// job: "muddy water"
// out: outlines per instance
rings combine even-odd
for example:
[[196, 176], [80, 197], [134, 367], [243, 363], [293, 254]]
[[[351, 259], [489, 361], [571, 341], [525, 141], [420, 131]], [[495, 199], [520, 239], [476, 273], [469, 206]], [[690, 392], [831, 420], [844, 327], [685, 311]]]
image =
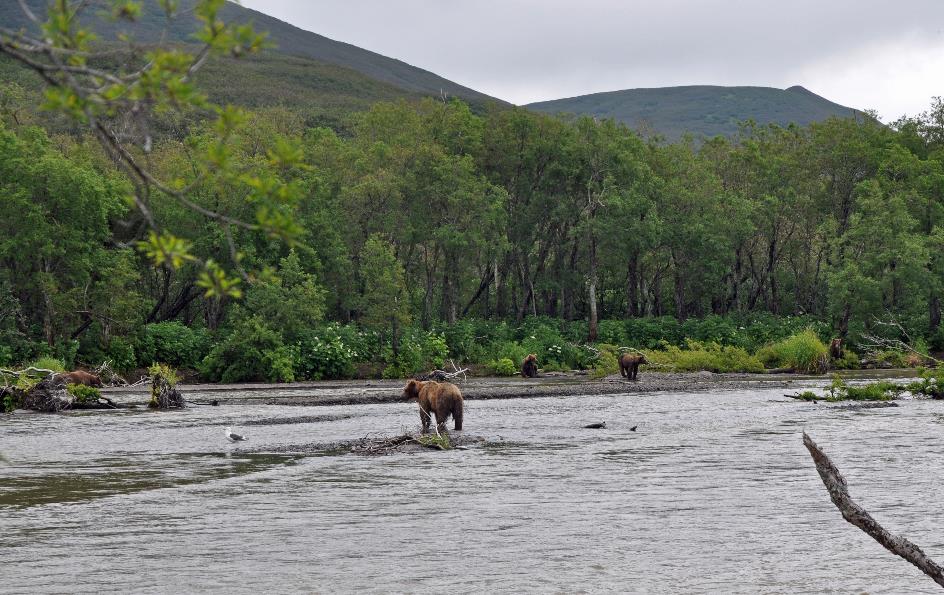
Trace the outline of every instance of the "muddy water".
[[[849, 480], [853, 494], [892, 530], [908, 536], [943, 561], [944, 404], [909, 400], [895, 408], [848, 410], [784, 400], [782, 388], [702, 394], [656, 394], [467, 402], [465, 435], [482, 436], [486, 442], [463, 451], [407, 453], [376, 457], [249, 453], [223, 439], [225, 424], [247, 434], [252, 449], [279, 449], [285, 445], [348, 440], [374, 432], [393, 435], [419, 426], [414, 404], [331, 407], [286, 407], [257, 404], [194, 408], [174, 414], [139, 411], [48, 416], [20, 415], [0, 418], [0, 586], [1, 592], [186, 592], [216, 590], [243, 592], [439, 592], [890, 593], [938, 592], [932, 582], [839, 518], [799, 440], [804, 427], [834, 459]], [[584, 424], [604, 420], [606, 430], [586, 430]]]

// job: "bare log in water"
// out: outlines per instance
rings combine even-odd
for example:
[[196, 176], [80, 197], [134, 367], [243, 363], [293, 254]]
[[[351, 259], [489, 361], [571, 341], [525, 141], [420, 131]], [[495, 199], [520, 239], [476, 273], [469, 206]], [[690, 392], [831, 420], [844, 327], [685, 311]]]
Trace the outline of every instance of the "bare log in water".
[[863, 508], [850, 498], [846, 481], [839, 471], [828, 457], [804, 431], [803, 441], [814, 461], [817, 470], [833, 502], [842, 514], [843, 518], [870, 536], [891, 552], [903, 558], [917, 567], [939, 585], [944, 587], [944, 568], [928, 557], [918, 546], [901, 536], [893, 535], [885, 529]]

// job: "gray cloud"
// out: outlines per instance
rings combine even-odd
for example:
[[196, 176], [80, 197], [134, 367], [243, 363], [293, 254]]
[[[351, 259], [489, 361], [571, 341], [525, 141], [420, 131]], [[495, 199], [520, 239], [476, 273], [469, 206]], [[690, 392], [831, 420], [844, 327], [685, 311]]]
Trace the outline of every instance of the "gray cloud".
[[944, 94], [944, 3], [940, 0], [797, 0], [790, 2], [763, 0], [581, 0], [480, 0], [475, 2], [452, 0], [244, 0], [243, 4], [309, 30], [411, 63], [473, 88], [518, 104], [615, 89], [691, 84], [790, 86], [797, 83], [840, 103], [864, 109], [877, 109], [884, 120], [924, 110], [932, 95]]

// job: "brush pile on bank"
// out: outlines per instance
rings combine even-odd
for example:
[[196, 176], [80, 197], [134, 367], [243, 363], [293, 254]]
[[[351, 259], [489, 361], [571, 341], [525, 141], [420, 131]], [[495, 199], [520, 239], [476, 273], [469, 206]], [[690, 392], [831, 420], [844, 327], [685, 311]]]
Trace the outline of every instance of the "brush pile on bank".
[[54, 413], [66, 410], [85, 409], [117, 409], [118, 405], [102, 395], [97, 388], [67, 382], [67, 377], [60, 372], [44, 369], [29, 368], [20, 371], [0, 370], [3, 384], [0, 388], [0, 398], [4, 411], [10, 412], [16, 409], [23, 409], [47, 413]]

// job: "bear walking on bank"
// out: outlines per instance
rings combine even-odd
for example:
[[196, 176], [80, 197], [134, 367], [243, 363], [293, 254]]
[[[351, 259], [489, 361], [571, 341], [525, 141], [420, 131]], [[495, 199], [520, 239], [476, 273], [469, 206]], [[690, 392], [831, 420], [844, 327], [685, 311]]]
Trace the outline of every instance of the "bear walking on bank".
[[429, 431], [431, 420], [431, 414], [435, 413], [438, 431], [444, 431], [447, 418], [451, 415], [454, 421], [454, 430], [462, 430], [463, 414], [463, 399], [459, 388], [453, 384], [430, 381], [422, 381], [412, 380], [404, 387], [403, 396], [405, 400], [416, 398], [419, 406], [421, 420], [424, 434]]
[[83, 385], [93, 387], [102, 388], [103, 384], [98, 375], [79, 370], [58, 375], [67, 384]]
[[527, 378], [533, 378], [537, 377], [538, 369], [536, 354], [529, 354], [522, 363], [521, 376]]
[[623, 353], [619, 359], [619, 364], [621, 376], [631, 380], [636, 380], [638, 371], [639, 365], [649, 363], [643, 354], [637, 354]]

